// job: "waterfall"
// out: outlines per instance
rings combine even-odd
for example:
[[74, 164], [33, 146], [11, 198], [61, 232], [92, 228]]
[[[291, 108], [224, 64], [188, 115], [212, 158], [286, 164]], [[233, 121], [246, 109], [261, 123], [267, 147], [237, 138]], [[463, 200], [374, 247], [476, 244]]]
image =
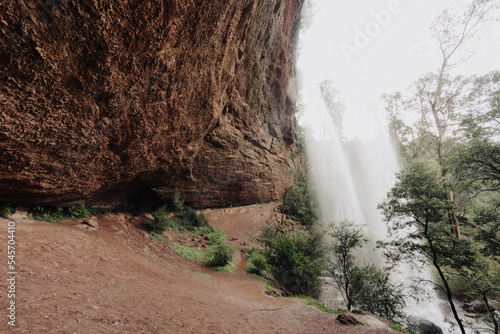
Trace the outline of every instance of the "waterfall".
[[[392, 145], [377, 106], [369, 101], [357, 105], [362, 107], [352, 108], [347, 104], [345, 117], [359, 123], [365, 133], [359, 133], [346, 139], [335, 123], [319, 85], [326, 80], [335, 80], [335, 73], [329, 78], [327, 69], [332, 69], [333, 57], [323, 54], [322, 48], [318, 49], [318, 38], [308, 39], [303, 36], [297, 64], [299, 92], [298, 104], [301, 109], [299, 123], [307, 128], [306, 144], [312, 180], [316, 191], [316, 198], [320, 214], [320, 220], [326, 229], [330, 223], [348, 220], [364, 226], [370, 241], [362, 256], [365, 262], [383, 265], [384, 260], [380, 251], [373, 251], [376, 241], [387, 239], [387, 228], [377, 207], [394, 184], [394, 175], [399, 169], [397, 155]], [[415, 315], [433, 322], [442, 328], [446, 326], [442, 314], [434, 299], [418, 304], [408, 300], [408, 314]], [[405, 272], [394, 280], [408, 282], [407, 277], [414, 275], [409, 268], [400, 268]], [[323, 31], [322, 35], [327, 38], [330, 33]], [[422, 274], [431, 277], [430, 272]], [[359, 99], [363, 100], [364, 96], [360, 94]], [[311, 31], [315, 30], [313, 21]], [[342, 91], [344, 87], [336, 87]]]
[[[303, 123], [310, 131], [305, 140], [313, 183], [320, 215], [320, 220], [326, 229], [330, 223], [349, 220], [365, 227], [369, 241], [368, 245], [360, 255], [366, 263], [374, 263], [383, 266], [384, 260], [380, 251], [374, 251], [376, 240], [387, 240], [387, 229], [381, 214], [377, 209], [377, 204], [383, 201], [387, 193], [394, 184], [394, 175], [399, 169], [396, 154], [387, 134], [383, 132], [382, 122], [375, 122], [372, 126], [380, 126], [377, 137], [364, 141], [358, 138], [344, 143], [333, 121], [320, 90], [320, 82], [309, 81], [306, 68], [301, 67], [300, 101], [307, 122]], [[408, 297], [407, 304], [407, 313], [433, 322], [443, 329], [449, 327], [443, 320], [442, 312], [436, 302], [435, 292], [427, 291], [431, 298], [417, 303]], [[409, 277], [416, 275], [409, 267], [401, 266], [401, 274], [396, 274], [396, 281], [403, 282]], [[431, 277], [430, 269], [420, 275]]]

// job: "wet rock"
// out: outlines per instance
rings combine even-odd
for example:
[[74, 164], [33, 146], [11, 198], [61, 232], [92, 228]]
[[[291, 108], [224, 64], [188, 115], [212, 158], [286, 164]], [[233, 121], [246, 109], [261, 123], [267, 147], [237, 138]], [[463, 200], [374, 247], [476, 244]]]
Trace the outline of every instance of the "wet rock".
[[488, 312], [488, 310], [485, 304], [483, 303], [477, 302], [475, 302], [471, 303], [466, 303], [462, 305], [463, 310], [469, 313], [479, 314], [483, 314]]
[[353, 316], [347, 313], [343, 313], [343, 314], [338, 315], [336, 319], [339, 323], [346, 325], [361, 325], [363, 324], [359, 321]]
[[411, 317], [409, 320], [409, 326], [410, 332], [411, 332], [415, 334], [443, 334], [443, 330], [438, 326], [432, 322], [428, 320], [418, 317]]

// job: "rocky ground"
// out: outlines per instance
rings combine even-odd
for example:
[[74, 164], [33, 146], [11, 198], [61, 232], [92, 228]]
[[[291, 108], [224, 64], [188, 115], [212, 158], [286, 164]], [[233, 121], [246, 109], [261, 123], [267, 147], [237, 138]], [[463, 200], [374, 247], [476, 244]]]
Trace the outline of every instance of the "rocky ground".
[[[136, 228], [141, 219], [124, 214], [98, 215], [91, 227], [80, 220], [69, 220], [58, 223], [35, 222], [26, 218], [15, 218], [16, 224], [16, 318], [15, 327], [7, 327], [6, 309], [9, 301], [6, 293], [0, 294], [1, 323], [0, 332], [27, 333], [398, 333], [381, 320], [371, 315], [355, 315], [362, 325], [343, 325], [336, 321], [337, 315], [325, 313], [313, 306], [308, 306], [304, 299], [271, 297], [265, 294], [265, 284], [244, 272], [244, 253], [240, 252], [237, 271], [231, 274], [215, 272], [203, 264], [180, 257], [166, 243], [152, 240], [142, 231]], [[258, 232], [259, 226], [276, 215], [275, 204], [268, 204], [216, 210], [207, 210], [206, 214], [214, 225], [228, 234], [228, 239], [241, 249], [252, 242], [252, 235]], [[7, 273], [7, 234], [8, 220], [0, 219], [0, 256], [3, 264], [0, 285], [5, 292]]]

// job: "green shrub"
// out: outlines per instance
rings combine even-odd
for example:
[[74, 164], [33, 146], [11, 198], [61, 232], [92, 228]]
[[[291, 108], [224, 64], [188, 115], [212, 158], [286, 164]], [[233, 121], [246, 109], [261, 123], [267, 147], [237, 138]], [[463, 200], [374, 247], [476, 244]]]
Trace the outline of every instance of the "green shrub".
[[178, 212], [179, 213], [184, 211], [184, 199], [183, 201], [180, 197], [180, 192], [176, 192], [175, 194], [174, 192], [173, 200], [174, 212]]
[[158, 234], [162, 234], [167, 228], [171, 228], [175, 229], [180, 230], [176, 220], [173, 218], [168, 217], [168, 210], [166, 204], [151, 214], [153, 216], [154, 220], [148, 220], [143, 226], [144, 229], [149, 232]]
[[352, 290], [355, 291], [354, 298], [354, 303], [357, 307], [370, 312], [391, 321], [403, 319], [404, 315], [403, 310], [406, 304], [402, 286], [393, 284], [390, 280], [389, 271], [385, 270], [383, 271], [378, 269], [373, 265], [360, 268], [356, 268], [354, 278], [352, 284]]
[[218, 244], [210, 247], [206, 252], [206, 261], [209, 266], [216, 267], [220, 267], [225, 266], [231, 261], [233, 257], [236, 252], [236, 250], [231, 243], [227, 242], [222, 242]]
[[196, 231], [198, 227], [199, 228], [202, 227], [206, 227], [215, 231], [215, 230], [210, 223], [206, 217], [202, 212], [198, 214], [196, 210], [192, 208], [188, 207], [185, 207], [185, 210], [183, 214], [183, 223], [187, 230]]
[[177, 254], [186, 258], [197, 261], [202, 261], [203, 259], [203, 251], [198, 249], [181, 244], [175, 243], [172, 243], [174, 242], [168, 244], [175, 250]]
[[58, 222], [59, 220], [68, 218], [68, 215], [63, 208], [59, 207], [56, 208], [52, 207], [47, 207], [37, 206], [33, 208], [29, 211], [32, 213], [35, 220], [40, 220], [50, 222]]
[[230, 262], [229, 263], [223, 266], [217, 266], [212, 268], [216, 271], [230, 273], [235, 271], [236, 270], [236, 266], [234, 263]]
[[248, 273], [253, 274], [260, 274], [265, 271], [267, 270], [267, 261], [263, 250], [261, 249], [255, 248], [251, 248], [248, 253], [247, 258], [247, 267], [246, 269]]
[[299, 170], [297, 173], [297, 179], [286, 191], [283, 201], [283, 207], [282, 205], [283, 212], [291, 216], [301, 222], [301, 224], [308, 226], [312, 224], [315, 220], [314, 199], [310, 191], [310, 183], [305, 171]]
[[266, 253], [267, 263], [271, 266], [274, 277], [289, 291], [294, 295], [301, 294], [307, 295], [315, 297], [319, 295], [320, 289], [320, 284], [318, 279], [322, 268], [320, 259], [313, 259], [301, 252], [295, 244], [292, 238], [280, 235], [274, 244], [272, 249]]
[[9, 216], [14, 213], [15, 210], [14, 209], [10, 204], [6, 203], [1, 203], [0, 206], [0, 217], [2, 217], [8, 219]]
[[220, 244], [225, 238], [226, 240], [227, 235], [226, 233], [218, 231], [215, 230], [215, 231], [208, 234], [209, 242], [210, 245], [215, 245]]
[[74, 218], [89, 218], [91, 214], [88, 208], [82, 203], [77, 203], [79, 204], [74, 204], [69, 206], [67, 210], [69, 217]]
[[215, 228], [214, 227], [210, 225], [210, 226], [192, 227], [191, 230], [192, 232], [197, 234], [199, 235], [203, 235], [207, 236], [214, 232], [217, 232]]

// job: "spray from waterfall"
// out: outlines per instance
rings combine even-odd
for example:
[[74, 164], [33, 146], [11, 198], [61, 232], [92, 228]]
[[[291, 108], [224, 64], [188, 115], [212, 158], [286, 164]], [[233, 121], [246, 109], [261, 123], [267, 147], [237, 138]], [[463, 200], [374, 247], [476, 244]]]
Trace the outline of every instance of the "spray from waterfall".
[[[364, 226], [371, 241], [364, 255], [364, 260], [382, 266], [384, 262], [381, 252], [373, 251], [376, 241], [387, 239], [387, 228], [377, 207], [394, 184], [394, 174], [399, 171], [397, 155], [392, 145], [376, 105], [367, 102], [363, 108], [346, 108], [346, 116], [358, 122], [365, 133], [355, 134], [356, 137], [346, 138], [339, 130], [339, 125], [335, 123], [320, 87], [322, 82], [336, 79], [326, 77], [322, 69], [331, 68], [331, 64], [320, 61], [332, 62], [326, 55], [318, 55], [318, 59], [310, 62], [311, 56], [320, 52], [313, 43], [303, 40], [301, 50], [310, 61], [302, 61], [300, 54], [298, 61], [299, 103], [302, 113], [299, 123], [308, 129], [306, 143], [310, 168], [320, 214], [320, 220], [326, 229], [329, 223], [348, 220]], [[434, 301], [418, 304], [410, 302], [411, 313], [431, 321], [441, 327], [445, 326], [439, 309]], [[400, 276], [398, 280], [405, 280], [406, 276]], [[362, 100], [364, 96], [358, 96]], [[327, 37], [328, 33], [322, 34]]]

